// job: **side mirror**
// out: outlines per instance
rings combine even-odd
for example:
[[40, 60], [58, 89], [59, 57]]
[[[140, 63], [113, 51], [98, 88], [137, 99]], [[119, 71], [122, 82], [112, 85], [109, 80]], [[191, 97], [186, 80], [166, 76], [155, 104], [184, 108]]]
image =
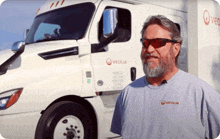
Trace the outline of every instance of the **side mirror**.
[[92, 54], [93, 53], [97, 52], [101, 52], [105, 46], [106, 46], [118, 37], [118, 25], [117, 27], [118, 19], [117, 21], [118, 10], [114, 8], [115, 9], [106, 9], [103, 14], [103, 36], [106, 38], [98, 44], [97, 45], [93, 45], [91, 49]]
[[29, 29], [26, 29], [26, 31], [25, 29], [23, 34], [24, 42], [27, 36], [29, 31]]
[[118, 10], [114, 8], [110, 9], [106, 9], [104, 12], [103, 17], [103, 33], [104, 37], [108, 38], [109, 37], [114, 34], [115, 29], [117, 25], [118, 19]]
[[23, 41], [19, 41], [14, 43], [13, 44], [11, 48], [11, 49], [15, 54], [24, 44], [25, 46], [25, 42]]

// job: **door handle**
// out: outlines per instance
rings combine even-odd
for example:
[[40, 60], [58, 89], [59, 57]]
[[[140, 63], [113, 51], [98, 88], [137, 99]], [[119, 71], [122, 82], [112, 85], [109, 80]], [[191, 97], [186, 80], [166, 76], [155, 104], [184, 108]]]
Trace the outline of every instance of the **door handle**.
[[130, 69], [131, 75], [131, 81], [134, 81], [136, 78], [136, 69], [137, 68], [133, 67]]

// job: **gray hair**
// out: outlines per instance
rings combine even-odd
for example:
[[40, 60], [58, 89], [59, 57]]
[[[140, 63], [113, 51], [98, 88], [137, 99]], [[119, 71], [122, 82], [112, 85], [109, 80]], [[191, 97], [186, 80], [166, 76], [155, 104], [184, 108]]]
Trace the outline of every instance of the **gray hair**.
[[[176, 40], [178, 43], [182, 44], [182, 38], [180, 34], [180, 29], [179, 25], [175, 23], [169, 19], [162, 15], [155, 15], [157, 16], [152, 16], [148, 18], [147, 19], [144, 24], [143, 27], [142, 32], [141, 30], [142, 36], [143, 39], [146, 30], [148, 26], [155, 24], [156, 24], [166, 29], [170, 32], [170, 36], [172, 40]], [[179, 54], [178, 54], [176, 58], [176, 66], [178, 62], [177, 62]]]

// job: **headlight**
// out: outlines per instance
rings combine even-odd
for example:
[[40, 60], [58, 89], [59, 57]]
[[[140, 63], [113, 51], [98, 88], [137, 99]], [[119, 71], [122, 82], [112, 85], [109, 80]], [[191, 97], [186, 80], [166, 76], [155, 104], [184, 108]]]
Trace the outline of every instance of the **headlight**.
[[20, 96], [22, 92], [23, 88], [18, 88], [20, 89], [15, 89], [11, 90], [1, 93], [0, 94], [0, 110], [6, 109], [10, 107], [11, 106], [16, 103]]

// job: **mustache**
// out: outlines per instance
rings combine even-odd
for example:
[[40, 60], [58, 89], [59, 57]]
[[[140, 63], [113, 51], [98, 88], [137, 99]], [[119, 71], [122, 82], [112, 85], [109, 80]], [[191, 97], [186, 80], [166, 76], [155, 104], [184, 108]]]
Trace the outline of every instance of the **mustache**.
[[158, 55], [151, 53], [147, 53], [144, 55], [141, 54], [142, 60], [143, 58], [154, 57], [159, 58]]
[[149, 64], [146, 60], [153, 57], [154, 58], [158, 58], [159, 59], [161, 58], [157, 55], [152, 53], [147, 53], [143, 55], [141, 53], [141, 59], [143, 64]]

